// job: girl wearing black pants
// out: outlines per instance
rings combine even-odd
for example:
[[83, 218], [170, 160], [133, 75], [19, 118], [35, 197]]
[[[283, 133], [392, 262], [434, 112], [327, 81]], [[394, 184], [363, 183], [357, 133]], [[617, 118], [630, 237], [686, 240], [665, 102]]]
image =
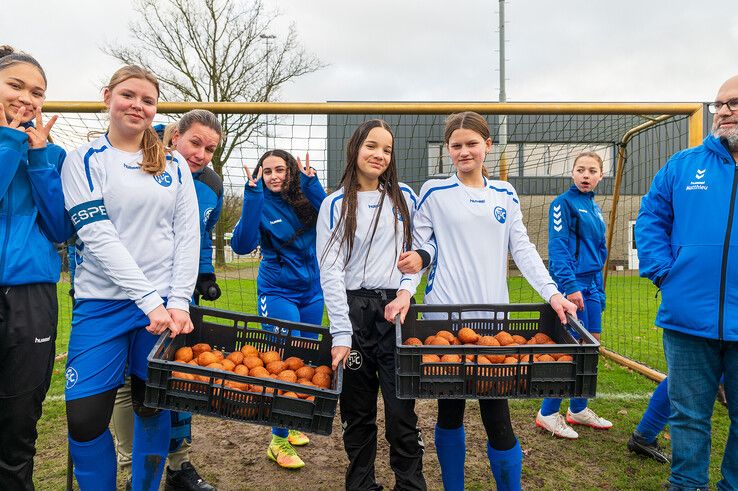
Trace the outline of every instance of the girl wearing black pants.
[[396, 489], [423, 490], [427, 488], [422, 472], [423, 444], [419, 433], [413, 400], [398, 400], [395, 394], [394, 324], [387, 321], [399, 314], [404, 319], [419, 280], [419, 275], [402, 275], [397, 264], [405, 258], [411, 242], [411, 224], [416, 196], [408, 186], [398, 182], [393, 147], [393, 136], [387, 123], [381, 120], [370, 120], [358, 127], [348, 142], [346, 168], [339, 189], [322, 202], [317, 225], [317, 249], [322, 287], [329, 318], [333, 345], [332, 354], [334, 370], [342, 363], [345, 368], [340, 404], [344, 445], [349, 461], [345, 485], [348, 490], [378, 490], [374, 465], [377, 444], [376, 401], [380, 387], [385, 407], [385, 436], [390, 445], [390, 464], [396, 476]]

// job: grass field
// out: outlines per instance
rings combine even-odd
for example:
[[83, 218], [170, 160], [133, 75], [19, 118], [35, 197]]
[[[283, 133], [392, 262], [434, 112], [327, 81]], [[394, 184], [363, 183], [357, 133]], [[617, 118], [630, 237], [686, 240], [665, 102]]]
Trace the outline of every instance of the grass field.
[[[591, 404], [594, 410], [616, 423], [611, 431], [582, 430], [580, 439], [574, 442], [556, 439], [534, 428], [533, 420], [540, 404], [539, 400], [512, 400], [511, 405], [513, 423], [526, 455], [523, 474], [524, 489], [658, 489], [668, 477], [669, 467], [629, 455], [625, 443], [646, 407], [654, 383], [610, 362], [600, 360], [597, 397]], [[193, 428], [195, 438], [192, 457], [202, 473], [222, 490], [253, 489], [341, 489], [346, 461], [341, 445], [339, 417], [335, 419], [333, 435], [327, 437], [314, 437], [313, 444], [300, 453], [309, 465], [297, 473], [277, 469], [263, 455], [269, 429], [197, 416]], [[659, 330], [652, 327], [658, 301], [654, 297], [655, 289], [646, 281], [633, 276], [610, 276], [608, 284], [608, 306], [603, 319], [603, 343], [620, 353], [647, 362], [651, 367], [664, 369]], [[64, 360], [56, 362], [51, 386], [40, 423], [35, 478], [38, 490], [64, 490], [66, 463], [66, 428], [63, 397]], [[215, 305], [224, 309], [255, 312], [256, 264], [246, 264], [218, 274], [224, 295]], [[469, 401], [466, 420], [469, 450], [466, 463], [467, 489], [493, 489], [484, 447], [484, 437], [478, 415], [478, 404]], [[430, 489], [441, 489], [440, 474], [432, 441], [435, 401], [418, 401], [417, 409], [427, 448], [424, 467]], [[713, 420], [713, 452], [711, 464], [712, 485], [720, 478], [719, 467], [729, 422], [726, 409], [717, 404]], [[59, 283], [60, 317], [57, 351], [65, 353], [70, 329], [70, 305], [67, 282]], [[512, 302], [540, 302], [539, 298], [523, 279], [514, 277], [508, 280]], [[393, 479], [387, 463], [387, 446], [380, 444], [377, 472], [386, 487], [391, 487]], [[226, 438], [227, 444], [212, 444], [212, 438]], [[660, 441], [668, 447], [668, 439]]]

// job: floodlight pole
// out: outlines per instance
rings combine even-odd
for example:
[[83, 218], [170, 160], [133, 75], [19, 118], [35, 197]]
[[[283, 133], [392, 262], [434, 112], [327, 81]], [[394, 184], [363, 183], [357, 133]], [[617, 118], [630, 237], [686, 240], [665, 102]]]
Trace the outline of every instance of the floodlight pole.
[[[500, 79], [499, 102], [506, 102], [505, 64], [505, 0], [499, 0], [499, 67]], [[498, 140], [500, 147], [500, 180], [508, 180], [507, 143], [508, 138], [507, 115], [499, 115], [499, 136]]]

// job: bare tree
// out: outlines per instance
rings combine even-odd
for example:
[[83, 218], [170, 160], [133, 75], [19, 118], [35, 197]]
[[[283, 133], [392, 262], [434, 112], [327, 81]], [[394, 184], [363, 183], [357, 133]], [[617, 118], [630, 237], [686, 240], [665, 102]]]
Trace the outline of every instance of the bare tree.
[[[130, 25], [131, 41], [125, 44], [109, 45], [102, 50], [124, 63], [140, 65], [152, 71], [159, 79], [163, 100], [233, 102], [266, 102], [276, 100], [281, 86], [292, 79], [315, 71], [323, 67], [318, 59], [301, 48], [293, 23], [283, 39], [273, 36], [270, 30], [279, 13], [265, 10], [261, 0], [137, 0], [135, 7], [141, 18]], [[224, 137], [213, 158], [212, 164], [215, 171], [223, 177], [223, 167], [235, 149], [265, 130], [265, 121], [255, 114], [218, 115], [224, 130]], [[225, 225], [222, 220], [216, 226], [216, 263], [224, 264], [223, 252]]]

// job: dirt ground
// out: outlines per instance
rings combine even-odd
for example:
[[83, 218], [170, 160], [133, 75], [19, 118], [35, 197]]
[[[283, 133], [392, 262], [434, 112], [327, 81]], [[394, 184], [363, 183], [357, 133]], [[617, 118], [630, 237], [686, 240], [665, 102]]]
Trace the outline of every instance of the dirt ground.
[[[331, 436], [310, 435], [311, 443], [298, 449], [298, 453], [307, 465], [299, 470], [284, 470], [266, 457], [266, 448], [270, 438], [269, 427], [198, 416], [194, 417], [192, 426], [193, 436], [192, 460], [202, 475], [222, 491], [251, 490], [335, 490], [344, 489], [344, 475], [348, 460], [342, 447], [340, 415], [336, 415]], [[486, 462], [485, 444], [486, 440], [481, 426], [478, 403], [470, 401], [467, 405], [468, 454], [466, 472], [468, 481], [484, 481], [492, 477], [488, 466], [473, 464]], [[420, 400], [416, 406], [425, 443], [424, 471], [429, 489], [442, 489], [440, 471], [432, 444], [433, 426], [436, 414], [436, 402], [432, 400]], [[386, 489], [394, 488], [394, 475], [389, 466], [388, 445], [384, 437], [384, 424], [383, 405], [380, 398], [377, 417], [379, 429], [376, 480]], [[495, 487], [490, 482], [488, 490]], [[480, 431], [468, 431], [477, 427]]]

